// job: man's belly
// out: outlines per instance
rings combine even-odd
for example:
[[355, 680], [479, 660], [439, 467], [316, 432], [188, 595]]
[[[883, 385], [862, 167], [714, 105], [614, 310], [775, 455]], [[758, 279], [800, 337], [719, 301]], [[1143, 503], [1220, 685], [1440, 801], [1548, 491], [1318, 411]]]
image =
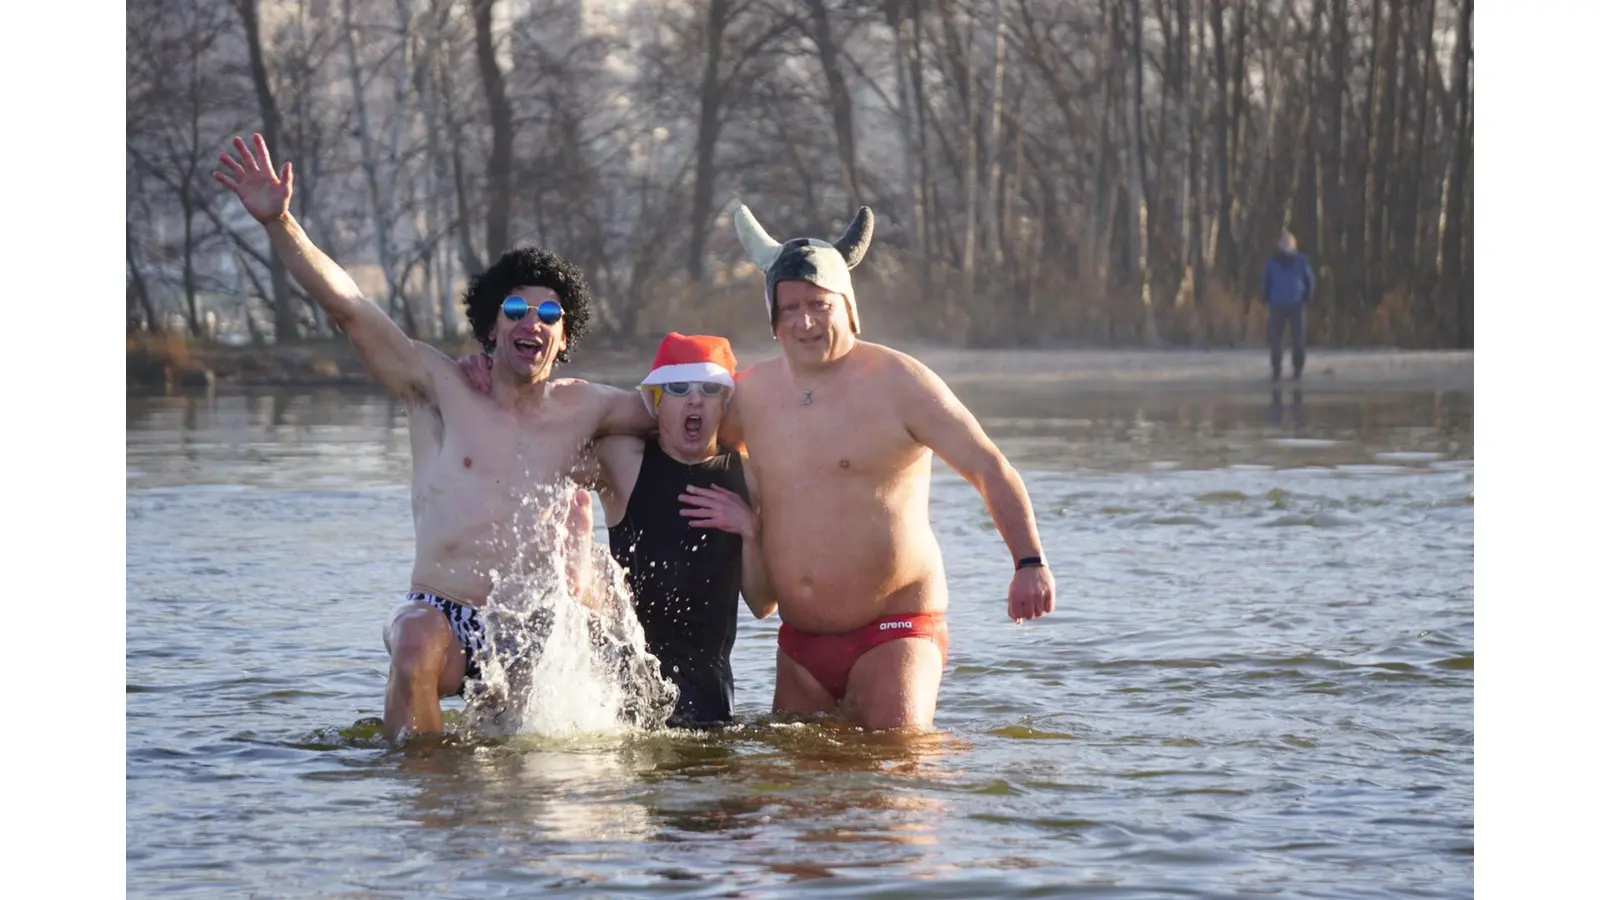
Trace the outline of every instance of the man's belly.
[[894, 614], [943, 611], [949, 605], [942, 560], [925, 511], [920, 516], [900, 515], [879, 508], [869, 512], [841, 509], [822, 517], [783, 514], [780, 508], [771, 510], [763, 525], [763, 550], [779, 601], [778, 612], [783, 621], [803, 631], [820, 634], [839, 633], [856, 629], [878, 618]]
[[495, 568], [492, 563], [486, 568], [478, 560], [463, 556], [432, 554], [425, 556], [419, 553], [413, 567], [410, 589], [429, 593], [475, 607], [483, 607], [494, 587], [494, 578], [488, 571]]
[[482, 607], [498, 584], [531, 581], [538, 584], [557, 571], [555, 564], [561, 541], [563, 519], [558, 509], [545, 509], [546, 503], [524, 505], [495, 504], [464, 508], [418, 508], [416, 519], [417, 550], [412, 575], [412, 588], [440, 595], [469, 605]]

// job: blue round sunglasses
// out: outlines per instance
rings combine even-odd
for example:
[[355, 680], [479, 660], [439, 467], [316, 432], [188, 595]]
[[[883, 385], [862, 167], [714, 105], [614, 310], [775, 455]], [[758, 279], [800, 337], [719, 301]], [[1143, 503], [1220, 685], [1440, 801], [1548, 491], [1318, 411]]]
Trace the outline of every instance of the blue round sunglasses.
[[[554, 325], [564, 317], [564, 309], [558, 301], [548, 299], [539, 303], [536, 309], [537, 316], [542, 323], [548, 325]], [[530, 313], [530, 307], [527, 301], [521, 296], [509, 296], [502, 302], [502, 311], [510, 321], [519, 321]]]

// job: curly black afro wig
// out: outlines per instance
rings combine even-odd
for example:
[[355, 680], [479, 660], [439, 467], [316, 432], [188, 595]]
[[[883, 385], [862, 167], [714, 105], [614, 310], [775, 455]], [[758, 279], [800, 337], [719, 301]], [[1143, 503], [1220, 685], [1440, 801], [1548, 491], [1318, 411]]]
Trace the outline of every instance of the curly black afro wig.
[[586, 330], [591, 308], [591, 298], [586, 279], [578, 267], [539, 247], [523, 246], [508, 251], [490, 268], [470, 279], [463, 300], [467, 317], [478, 340], [491, 355], [494, 350], [493, 332], [502, 302], [516, 288], [522, 286], [550, 288], [560, 299], [564, 310], [563, 323], [568, 346], [555, 357], [558, 363], [569, 362], [569, 353]]

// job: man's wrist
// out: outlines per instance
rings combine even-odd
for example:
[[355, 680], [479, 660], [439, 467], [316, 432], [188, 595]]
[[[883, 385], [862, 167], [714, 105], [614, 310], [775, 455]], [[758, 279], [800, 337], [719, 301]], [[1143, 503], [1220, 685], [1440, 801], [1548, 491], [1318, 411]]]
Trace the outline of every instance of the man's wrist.
[[1017, 559], [1014, 564], [1017, 571], [1027, 568], [1033, 567], [1042, 568], [1048, 568], [1048, 565], [1041, 554], [1032, 556], [1027, 556]]

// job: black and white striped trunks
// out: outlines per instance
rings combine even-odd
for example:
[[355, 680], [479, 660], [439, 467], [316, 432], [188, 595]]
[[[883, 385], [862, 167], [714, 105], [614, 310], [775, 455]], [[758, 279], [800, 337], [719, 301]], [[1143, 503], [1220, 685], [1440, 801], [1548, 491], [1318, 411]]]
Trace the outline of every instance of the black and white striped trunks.
[[439, 610], [447, 618], [452, 632], [466, 653], [465, 678], [480, 678], [481, 672], [477, 657], [483, 651], [485, 644], [485, 631], [477, 610], [469, 606], [424, 592], [412, 592], [408, 594], [408, 600], [425, 602]]

